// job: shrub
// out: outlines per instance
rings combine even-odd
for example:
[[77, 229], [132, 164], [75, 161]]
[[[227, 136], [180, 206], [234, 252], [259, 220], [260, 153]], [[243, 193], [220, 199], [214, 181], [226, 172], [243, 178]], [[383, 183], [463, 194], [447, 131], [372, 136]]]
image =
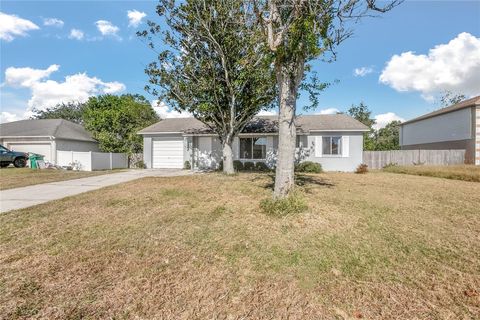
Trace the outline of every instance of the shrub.
[[319, 173], [323, 172], [323, 170], [321, 164], [314, 162], [310, 161], [306, 161], [300, 163], [295, 166], [295, 170], [296, 172], [313, 173]]
[[143, 160], [138, 160], [140, 161], [135, 162], [134, 166], [135, 168], [144, 169], [146, 168], [146, 165]]
[[218, 171], [223, 171], [223, 160], [220, 160], [219, 164], [217, 168]]
[[244, 170], [244, 166], [242, 162], [238, 160], [234, 160], [233, 162], [234, 170], [236, 171], [240, 171]]
[[364, 174], [368, 172], [368, 165], [367, 165], [363, 163], [361, 164], [356, 168], [355, 173], [360, 174]]
[[191, 169], [191, 165], [189, 161], [188, 160], [184, 162], [184, 169], [188, 170]]
[[266, 163], [262, 162], [257, 162], [255, 165], [255, 169], [259, 171], [269, 171], [270, 169], [267, 165]]
[[282, 217], [303, 212], [308, 208], [303, 198], [296, 193], [292, 193], [292, 194], [282, 199], [274, 199], [270, 198], [262, 200], [260, 203], [260, 209], [267, 215], [277, 217]]
[[246, 162], [243, 164], [244, 170], [251, 171], [255, 169], [255, 164], [252, 162]]

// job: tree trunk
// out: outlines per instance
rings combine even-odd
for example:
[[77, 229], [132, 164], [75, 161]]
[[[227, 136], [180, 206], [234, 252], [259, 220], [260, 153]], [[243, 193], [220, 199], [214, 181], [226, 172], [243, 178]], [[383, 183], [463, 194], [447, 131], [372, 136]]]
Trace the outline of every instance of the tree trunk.
[[235, 173], [233, 163], [232, 139], [225, 139], [225, 142], [223, 142], [223, 173], [228, 174], [233, 174]]
[[285, 198], [294, 187], [294, 163], [296, 140], [296, 136], [295, 117], [298, 82], [297, 75], [298, 69], [294, 67], [293, 73], [291, 68], [287, 66], [281, 65], [276, 67], [276, 74], [279, 91], [279, 138], [274, 191], [274, 198]]

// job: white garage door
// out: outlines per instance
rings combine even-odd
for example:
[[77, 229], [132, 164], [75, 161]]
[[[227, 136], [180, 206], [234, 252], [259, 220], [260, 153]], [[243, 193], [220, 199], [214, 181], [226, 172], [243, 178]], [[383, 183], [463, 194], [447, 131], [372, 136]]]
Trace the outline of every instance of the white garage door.
[[183, 168], [183, 137], [162, 137], [153, 139], [152, 144], [152, 168]]
[[16, 143], [9, 143], [8, 145], [9, 149], [16, 151], [25, 152], [29, 152], [39, 154], [44, 156], [46, 161], [51, 161], [51, 144], [49, 143], [34, 144], [34, 143], [30, 144]]

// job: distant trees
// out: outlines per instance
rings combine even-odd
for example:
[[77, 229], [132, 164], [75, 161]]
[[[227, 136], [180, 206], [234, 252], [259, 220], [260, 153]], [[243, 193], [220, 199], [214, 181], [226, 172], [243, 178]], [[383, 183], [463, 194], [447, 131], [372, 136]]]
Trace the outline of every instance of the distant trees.
[[358, 105], [353, 105], [348, 109], [347, 114], [351, 116], [368, 127], [369, 127], [370, 131], [364, 133], [364, 150], [369, 151], [373, 151], [396, 150], [400, 149], [399, 136], [400, 121], [393, 121], [389, 123], [383, 128], [376, 130], [373, 128], [377, 121], [371, 117], [371, 112], [368, 107], [362, 102]]
[[147, 99], [140, 95], [129, 94], [125, 94], [120, 96], [110, 95], [103, 95], [96, 97], [90, 97], [86, 103], [63, 103], [59, 104], [55, 107], [44, 110], [37, 110], [34, 119], [65, 119], [83, 125], [90, 132], [94, 138], [98, 140], [100, 149], [105, 152], [124, 152], [129, 154], [141, 152], [143, 148], [142, 138], [136, 133], [140, 130], [160, 120]]
[[464, 94], [447, 90], [445, 90], [441, 95], [438, 102], [437, 102], [441, 109], [458, 103], [466, 99], [467, 98]]

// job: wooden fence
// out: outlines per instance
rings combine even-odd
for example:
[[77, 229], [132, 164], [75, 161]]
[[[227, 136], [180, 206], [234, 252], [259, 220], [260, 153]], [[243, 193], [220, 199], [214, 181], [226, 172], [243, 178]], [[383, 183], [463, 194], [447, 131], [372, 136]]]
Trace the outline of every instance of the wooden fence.
[[464, 164], [465, 158], [465, 150], [394, 150], [390, 151], [363, 151], [363, 162], [371, 169], [380, 169], [389, 164], [406, 165], [414, 165], [418, 164], [431, 165], [447, 165]]

